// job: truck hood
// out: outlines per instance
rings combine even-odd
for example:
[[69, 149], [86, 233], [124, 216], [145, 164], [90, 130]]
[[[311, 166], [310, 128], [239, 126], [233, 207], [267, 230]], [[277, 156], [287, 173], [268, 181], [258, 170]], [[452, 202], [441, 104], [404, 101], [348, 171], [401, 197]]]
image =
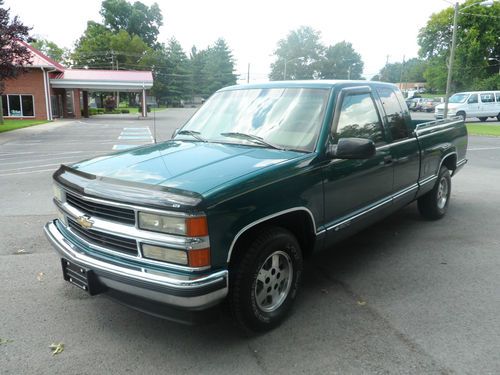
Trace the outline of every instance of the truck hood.
[[302, 152], [278, 150], [244, 145], [179, 141], [172, 140], [163, 143], [138, 148], [88, 160], [72, 165], [71, 168], [96, 176], [160, 186], [203, 194], [222, 185], [246, 175], [304, 156]]

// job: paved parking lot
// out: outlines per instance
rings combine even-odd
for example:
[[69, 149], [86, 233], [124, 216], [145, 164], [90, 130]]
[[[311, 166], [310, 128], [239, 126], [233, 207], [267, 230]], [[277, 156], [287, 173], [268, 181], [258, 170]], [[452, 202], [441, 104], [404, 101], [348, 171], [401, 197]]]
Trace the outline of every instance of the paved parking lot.
[[[97, 117], [85, 121], [36, 127], [0, 135], [0, 374], [193, 373], [200, 374], [337, 374], [391, 373], [404, 374], [497, 374], [500, 367], [500, 235], [498, 228], [500, 213], [500, 138], [470, 137], [469, 163], [453, 180], [452, 202], [447, 217], [439, 222], [426, 222], [419, 217], [414, 204], [367, 230], [307, 262], [303, 288], [292, 316], [280, 327], [271, 333], [250, 339], [242, 338], [230, 324], [226, 315], [208, 326], [186, 327], [142, 314], [116, 304], [101, 296], [91, 298], [62, 280], [58, 258], [42, 234], [42, 225], [56, 214], [51, 202], [51, 174], [58, 165], [110, 152], [114, 149], [150, 142], [155, 133], [159, 140], [165, 139], [194, 112], [180, 109], [156, 113], [156, 133], [153, 119], [142, 120], [132, 117]], [[56, 357], [50, 354], [49, 344], [60, 342], [65, 344], [65, 351]]]

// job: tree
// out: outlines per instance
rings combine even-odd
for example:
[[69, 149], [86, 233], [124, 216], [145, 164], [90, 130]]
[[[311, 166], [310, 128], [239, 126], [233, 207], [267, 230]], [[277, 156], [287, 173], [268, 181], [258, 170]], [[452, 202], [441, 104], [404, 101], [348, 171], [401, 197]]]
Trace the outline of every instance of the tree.
[[[457, 23], [457, 44], [453, 75], [452, 79], [454, 90], [469, 89], [474, 83], [488, 78], [498, 72], [493, 60], [488, 59], [500, 57], [500, 21], [500, 2], [495, 2], [492, 7], [488, 8], [477, 6], [470, 7], [465, 11], [459, 13]], [[431, 16], [425, 27], [420, 30], [418, 37], [418, 42], [420, 47], [419, 55], [428, 61], [429, 65], [424, 74], [434, 88], [444, 91], [446, 82], [442, 78], [446, 76], [452, 36], [453, 8], [450, 7]], [[463, 7], [474, 4], [476, 0], [469, 0], [460, 6]]]
[[153, 50], [137, 35], [130, 35], [127, 31], [123, 30], [114, 33], [107, 29], [102, 25], [93, 21], [89, 21], [83, 36], [76, 43], [72, 59], [76, 67], [82, 67], [108, 69], [130, 69], [139, 70], [146, 67], [142, 62], [145, 56]]
[[220, 38], [204, 52], [205, 63], [201, 72], [205, 77], [206, 83], [202, 93], [205, 96], [209, 96], [216, 91], [223, 87], [236, 84], [237, 77], [234, 73], [234, 67], [235, 63], [230, 49], [224, 39]]
[[407, 61], [391, 63], [386, 64], [372, 80], [376, 80], [394, 83], [402, 81], [407, 82], [426, 82], [426, 79], [424, 75], [425, 70], [428, 68], [428, 63], [424, 60], [416, 58], [412, 58]]
[[274, 53], [276, 56], [276, 61], [271, 64], [271, 72], [269, 76], [270, 80], [295, 79], [312, 79], [317, 78], [324, 52], [324, 47], [320, 42], [320, 32], [306, 26], [302, 26], [296, 30], [291, 31], [286, 38], [279, 41], [278, 46]]
[[190, 75], [188, 59], [179, 42], [175, 38], [171, 38], [166, 48], [167, 74], [167, 102], [175, 105], [189, 96], [190, 86]]
[[35, 39], [31, 44], [32, 46], [54, 60], [61, 63], [65, 62], [69, 56], [69, 50], [65, 48], [61, 48], [55, 43], [51, 41], [44, 39]]
[[159, 5], [155, 3], [149, 7], [138, 0], [132, 4], [125, 0], [103, 0], [100, 12], [103, 18], [105, 26], [110, 30], [115, 33], [125, 29], [131, 36], [136, 35], [142, 39], [145, 43], [152, 47], [156, 46], [159, 29], [163, 24], [163, 19]]
[[[30, 42], [29, 34], [30, 28], [23, 25], [16, 15], [11, 21], [10, 16], [10, 10], [3, 7], [3, 0], [0, 0], [0, 94], [3, 93], [5, 86], [4, 80], [16, 77], [24, 71], [26, 65], [31, 64], [31, 53], [25, 46], [17, 41]], [[0, 99], [0, 124], [4, 124], [2, 102]]]
[[189, 61], [189, 65], [191, 77], [190, 87], [192, 99], [195, 95], [199, 96], [203, 96], [206, 91], [205, 88], [207, 85], [207, 78], [203, 72], [206, 64], [207, 58], [207, 51], [205, 50], [198, 51], [195, 45], [191, 49]]
[[83, 35], [76, 42], [74, 51], [72, 55], [72, 59], [77, 67], [102, 68], [112, 68], [112, 59], [110, 46], [112, 34], [104, 25], [93, 21], [88, 21], [86, 30], [85, 30]]
[[345, 41], [343, 41], [327, 48], [324, 59], [322, 61], [320, 75], [321, 79], [361, 79], [361, 73], [362, 75], [364, 65], [359, 54], [353, 49], [352, 44]]

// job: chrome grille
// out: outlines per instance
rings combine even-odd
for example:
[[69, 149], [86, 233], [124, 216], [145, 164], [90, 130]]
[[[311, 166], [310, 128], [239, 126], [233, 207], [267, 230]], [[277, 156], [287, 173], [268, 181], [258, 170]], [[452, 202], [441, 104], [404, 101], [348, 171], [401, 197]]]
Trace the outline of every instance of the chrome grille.
[[68, 218], [68, 224], [71, 229], [76, 235], [89, 243], [112, 250], [136, 256], [138, 255], [137, 250], [137, 244], [136, 240], [122, 237], [89, 229], [85, 229], [72, 219]]
[[78, 197], [70, 193], [66, 193], [66, 199], [67, 203], [72, 206], [89, 215], [122, 223], [135, 225], [135, 212], [130, 209], [122, 208], [94, 202], [88, 201]]

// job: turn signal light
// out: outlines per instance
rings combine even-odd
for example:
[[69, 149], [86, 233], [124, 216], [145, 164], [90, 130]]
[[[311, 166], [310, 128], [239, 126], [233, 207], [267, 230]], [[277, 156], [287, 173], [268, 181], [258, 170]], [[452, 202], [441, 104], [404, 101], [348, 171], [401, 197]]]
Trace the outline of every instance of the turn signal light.
[[198, 237], [207, 236], [208, 234], [208, 228], [207, 219], [204, 215], [200, 217], [194, 217], [186, 219], [186, 235], [192, 237]]
[[204, 249], [192, 249], [188, 251], [189, 266], [192, 267], [202, 267], [209, 266], [210, 264], [210, 248], [206, 248]]

